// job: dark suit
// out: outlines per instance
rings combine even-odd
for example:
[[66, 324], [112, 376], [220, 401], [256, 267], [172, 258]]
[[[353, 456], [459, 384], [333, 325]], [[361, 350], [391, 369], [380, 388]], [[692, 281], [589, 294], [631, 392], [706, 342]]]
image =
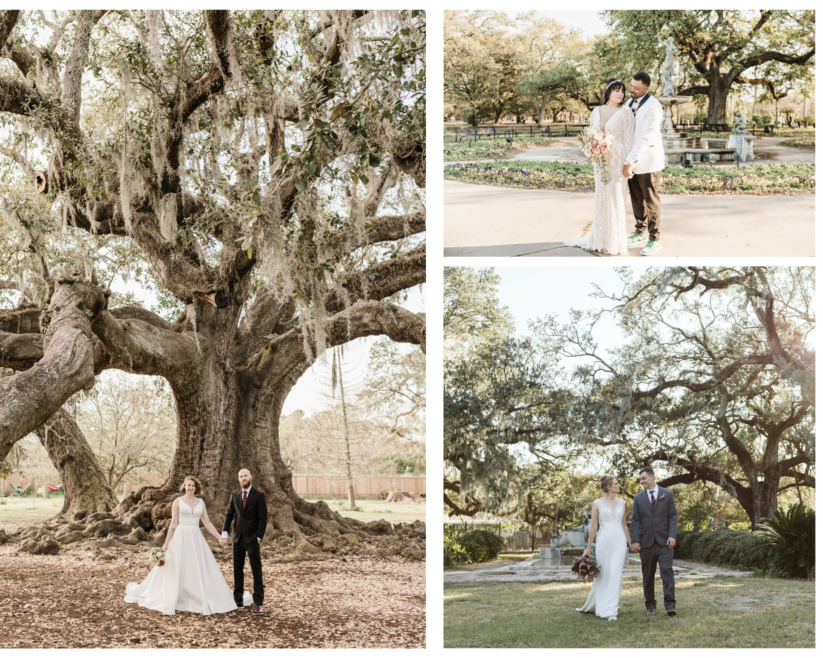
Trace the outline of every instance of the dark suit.
[[233, 493], [228, 506], [222, 532], [231, 533], [233, 548], [234, 586], [234, 597], [238, 606], [242, 606], [244, 587], [244, 573], [245, 557], [247, 553], [254, 580], [253, 600], [255, 604], [262, 605], [264, 592], [262, 576], [262, 565], [259, 545], [264, 535], [267, 523], [267, 509], [265, 495], [253, 487], [249, 487], [245, 507], [242, 501], [242, 489]]
[[673, 492], [658, 486], [657, 495], [653, 503], [649, 499], [648, 490], [642, 489], [634, 498], [631, 527], [632, 542], [641, 544], [640, 552], [646, 608], [656, 608], [656, 600], [654, 594], [654, 581], [656, 568], [659, 563], [664, 593], [664, 604], [666, 608], [675, 607], [675, 598], [673, 564], [673, 550], [666, 546], [668, 537], [676, 538], [677, 528], [677, 512]]

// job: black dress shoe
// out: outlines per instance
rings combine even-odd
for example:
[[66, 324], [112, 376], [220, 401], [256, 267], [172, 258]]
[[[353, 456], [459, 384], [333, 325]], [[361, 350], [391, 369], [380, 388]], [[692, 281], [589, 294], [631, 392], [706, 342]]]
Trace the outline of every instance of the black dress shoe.
[[670, 607], [668, 608], [667, 609], [667, 615], [670, 617], [676, 616], [676, 611], [674, 607]]

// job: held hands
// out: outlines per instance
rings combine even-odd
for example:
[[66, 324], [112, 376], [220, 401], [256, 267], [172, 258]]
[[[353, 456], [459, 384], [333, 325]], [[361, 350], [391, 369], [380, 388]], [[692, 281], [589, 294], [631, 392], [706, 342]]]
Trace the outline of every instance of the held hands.
[[223, 546], [227, 546], [228, 544], [228, 539], [226, 538], [221, 537], [219, 541], [222, 547]]
[[641, 546], [639, 542], [635, 542], [631, 544], [631, 548], [632, 552], [639, 553], [641, 548]]
[[624, 178], [629, 179], [633, 177], [632, 165], [628, 164], [624, 164], [623, 169], [623, 174], [622, 174]]
[[671, 537], [670, 536], [667, 540], [667, 548], [672, 549], [673, 549], [676, 543], [675, 539]]

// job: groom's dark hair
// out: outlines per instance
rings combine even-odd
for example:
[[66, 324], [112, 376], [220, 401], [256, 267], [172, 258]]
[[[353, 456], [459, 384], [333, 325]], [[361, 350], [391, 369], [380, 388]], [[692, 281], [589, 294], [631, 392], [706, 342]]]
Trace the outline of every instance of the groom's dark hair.
[[654, 477], [654, 472], [652, 468], [650, 467], [644, 467], [644, 468], [640, 470], [639, 475], [642, 475], [643, 473], [647, 473], [651, 476]]
[[633, 77], [633, 79], [639, 81], [644, 85], [648, 87], [650, 86], [651, 80], [650, 76], [644, 72], [637, 72]]

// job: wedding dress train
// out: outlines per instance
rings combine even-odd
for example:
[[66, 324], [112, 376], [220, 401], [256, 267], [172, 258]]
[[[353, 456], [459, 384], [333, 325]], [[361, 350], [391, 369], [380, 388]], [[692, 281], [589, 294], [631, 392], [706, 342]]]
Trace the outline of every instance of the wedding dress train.
[[[606, 164], [609, 174], [609, 183], [603, 183], [598, 164], [594, 164], [595, 190], [595, 205], [591, 230], [581, 238], [564, 241], [564, 245], [575, 246], [594, 251], [604, 250], [610, 254], [628, 255], [626, 223], [626, 206], [628, 191], [627, 179], [622, 175], [624, 161], [632, 146], [634, 127], [634, 117], [629, 107], [623, 106], [615, 112], [605, 125], [605, 132], [612, 137], [612, 146], [606, 154]], [[598, 130], [602, 128], [600, 121], [600, 107], [595, 107], [591, 116], [590, 125]]]
[[618, 498], [614, 510], [602, 499], [594, 502], [598, 510], [598, 530], [596, 536], [596, 561], [601, 573], [594, 579], [589, 595], [583, 607], [576, 609], [581, 612], [593, 612], [599, 617], [605, 618], [617, 615], [622, 588], [623, 568], [627, 552], [627, 540], [623, 528], [623, 521], [626, 505], [624, 500]]
[[[205, 615], [230, 612], [237, 609], [232, 593], [199, 527], [204, 503], [200, 499], [193, 509], [183, 501], [179, 501], [179, 522], [166, 553], [166, 564], [162, 567], [155, 566], [141, 584], [129, 583], [126, 588], [125, 601], [174, 616], [176, 610], [193, 612]], [[244, 592], [243, 599], [244, 607], [252, 604], [252, 593]]]

